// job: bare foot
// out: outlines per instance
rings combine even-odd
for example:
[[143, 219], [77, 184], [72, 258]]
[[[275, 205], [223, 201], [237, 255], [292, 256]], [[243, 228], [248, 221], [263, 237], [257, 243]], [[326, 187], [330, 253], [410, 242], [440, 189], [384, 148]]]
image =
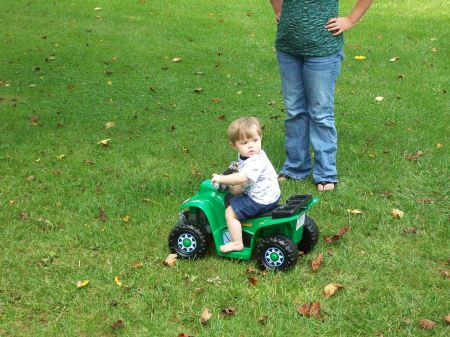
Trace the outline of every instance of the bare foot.
[[335, 183], [320, 183], [316, 185], [318, 186], [317, 187], [319, 192], [332, 190], [335, 189]]
[[223, 253], [225, 253], [233, 251], [239, 251], [243, 250], [244, 247], [242, 242], [230, 242], [226, 244], [221, 246], [220, 247], [220, 251]]

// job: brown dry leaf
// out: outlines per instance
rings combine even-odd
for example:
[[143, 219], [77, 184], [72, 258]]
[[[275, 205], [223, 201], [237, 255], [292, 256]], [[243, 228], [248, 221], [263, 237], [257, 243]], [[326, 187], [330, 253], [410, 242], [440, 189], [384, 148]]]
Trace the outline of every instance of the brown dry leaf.
[[28, 213], [24, 212], [21, 212], [19, 215], [20, 220], [27, 220], [29, 217]]
[[419, 198], [421, 199], [417, 199], [417, 202], [425, 204], [432, 204], [434, 203], [433, 199], [429, 198]]
[[324, 293], [327, 298], [329, 298], [334, 295], [337, 290], [340, 289], [344, 287], [342, 284], [333, 283], [326, 285], [324, 288]]
[[35, 177], [31, 175], [32, 176], [28, 176], [27, 179], [26, 177], [27, 181], [32, 182], [30, 181], [34, 181]]
[[110, 129], [115, 127], [115, 122], [110, 121], [110, 122], [105, 123], [105, 127], [106, 129]]
[[30, 119], [31, 124], [36, 125], [37, 125], [39, 121], [39, 117], [36, 115], [32, 115]]
[[142, 263], [138, 262], [136, 262], [132, 264], [131, 267], [131, 268], [135, 269], [139, 269], [143, 267]]
[[394, 219], [400, 219], [404, 216], [404, 212], [398, 209], [392, 209], [391, 214]]
[[130, 219], [129, 215], [125, 215], [122, 219], [123, 222], [128, 223]]
[[417, 229], [416, 227], [413, 227], [409, 228], [403, 229], [402, 234], [404, 235], [411, 234], [415, 234], [417, 233]]
[[206, 324], [212, 316], [212, 313], [210, 313], [207, 307], [205, 307], [201, 315], [200, 320], [201, 324]]
[[338, 240], [349, 231], [351, 230], [351, 226], [347, 225], [345, 226], [339, 230], [337, 234], [332, 237], [324, 237], [324, 239], [327, 243], [331, 243]]
[[256, 286], [257, 282], [257, 278], [253, 276], [251, 277], [249, 277], [249, 281], [252, 285]]
[[224, 121], [225, 119], [225, 115], [221, 114], [223, 115], [219, 115], [217, 119], [221, 121]]
[[433, 321], [428, 319], [421, 319], [420, 321], [419, 319], [419, 324], [422, 329], [427, 330], [433, 329], [436, 325], [437, 324]]
[[234, 307], [228, 307], [223, 309], [222, 309], [220, 313], [220, 316], [224, 317], [225, 316], [230, 316], [235, 314], [236, 310], [236, 308]]
[[417, 161], [420, 157], [424, 155], [425, 154], [421, 151], [419, 150], [414, 154], [408, 154], [406, 157], [407, 160], [410, 161]]
[[176, 265], [177, 259], [177, 254], [169, 254], [166, 258], [164, 262], [165, 265], [172, 267]]
[[101, 207], [99, 210], [99, 219], [102, 221], [106, 221], [108, 218], [105, 212]]
[[297, 308], [297, 310], [301, 315], [314, 318], [318, 320], [323, 320], [323, 317], [321, 313], [320, 303], [321, 302], [317, 301], [310, 304], [305, 304]]
[[438, 48], [434, 47], [431, 49], [433, 53], [436, 53], [438, 50]]
[[92, 160], [84, 160], [84, 165], [89, 166], [94, 164], [94, 161]]
[[311, 267], [313, 272], [317, 271], [323, 261], [323, 257], [324, 258], [322, 253], [319, 253], [317, 257], [312, 261]]
[[194, 337], [192, 336], [184, 333], [180, 333], [179, 335], [178, 333], [178, 337]]
[[441, 275], [445, 278], [450, 279], [450, 270], [443, 270], [442, 272], [441, 270]]
[[111, 327], [113, 330], [117, 330], [122, 328], [124, 327], [124, 323], [123, 320], [117, 320], [117, 321], [113, 323]]
[[311, 303], [310, 312], [310, 316], [318, 320], [323, 320], [323, 317], [321, 313], [321, 306], [319, 301], [318, 301]]
[[450, 313], [446, 315], [443, 317], [443, 320], [448, 324], [450, 324]]
[[263, 314], [258, 320], [258, 323], [262, 325], [266, 325], [268, 320], [268, 316], [267, 314]]
[[214, 103], [220, 103], [221, 101], [221, 99], [219, 98], [213, 98], [211, 101]]

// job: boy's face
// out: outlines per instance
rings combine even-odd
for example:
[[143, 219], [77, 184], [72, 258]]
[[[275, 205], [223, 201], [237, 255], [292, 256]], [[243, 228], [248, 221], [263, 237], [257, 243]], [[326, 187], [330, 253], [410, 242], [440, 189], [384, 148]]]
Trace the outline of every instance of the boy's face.
[[261, 149], [261, 137], [257, 134], [252, 137], [247, 139], [237, 141], [234, 145], [234, 146], [238, 151], [242, 157], [251, 157], [255, 155], [260, 154], [259, 153]]

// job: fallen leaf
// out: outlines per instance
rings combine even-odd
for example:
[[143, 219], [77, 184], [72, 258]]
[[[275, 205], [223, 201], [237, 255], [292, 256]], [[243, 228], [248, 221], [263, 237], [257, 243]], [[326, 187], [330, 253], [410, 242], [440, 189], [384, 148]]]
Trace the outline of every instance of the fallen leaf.
[[414, 154], [408, 154], [406, 157], [407, 160], [412, 161], [417, 161], [418, 159], [419, 158], [425, 154], [421, 151], [419, 150]]
[[433, 199], [429, 198], [419, 198], [421, 199], [417, 199], [417, 202], [425, 204], [432, 204], [434, 203]]
[[204, 88], [198, 87], [194, 89], [194, 92], [199, 93], [200, 93], [204, 90], [202, 89]]
[[314, 318], [318, 320], [323, 320], [323, 317], [321, 313], [320, 303], [321, 302], [317, 301], [310, 304], [305, 304], [297, 308], [297, 310], [301, 315]]
[[441, 270], [441, 275], [446, 278], [449, 279], [450, 279], [450, 270], [443, 270], [442, 272]]
[[367, 58], [364, 56], [358, 55], [360, 56], [355, 56], [354, 59], [357, 60], [364, 60]]
[[107, 216], [103, 209], [101, 208], [99, 208], [99, 219], [102, 221], [106, 221], [108, 217]]
[[448, 324], [450, 324], [450, 313], [446, 315], [443, 317], [443, 320]]
[[378, 102], [380, 102], [384, 100], [384, 97], [380, 96], [376, 96], [378, 97], [375, 97], [375, 100]]
[[128, 223], [130, 219], [131, 218], [127, 215], [122, 218], [123, 222]]
[[201, 315], [200, 320], [201, 324], [206, 324], [212, 316], [212, 315], [209, 311], [207, 307], [205, 307]]
[[131, 267], [131, 268], [135, 269], [139, 269], [143, 267], [142, 263], [138, 262], [136, 262], [132, 264]]
[[221, 281], [219, 277], [220, 276], [215, 276], [217, 277], [212, 277], [207, 279], [207, 282], [210, 283], [220, 285]]
[[82, 281], [77, 281], [77, 285], [76, 283], [77, 288], [83, 288], [87, 286], [90, 282], [90, 280], [84, 280]]
[[62, 154], [55, 157], [59, 160], [63, 160], [67, 157], [63, 154]]
[[114, 278], [114, 282], [120, 287], [122, 287], [122, 285], [123, 285], [121, 280], [119, 276], [115, 276]]
[[192, 336], [184, 333], [180, 333], [179, 335], [178, 333], [178, 337], [194, 337]]
[[94, 8], [94, 11], [98, 11], [102, 9], [101, 7], [98, 7]]
[[334, 295], [337, 290], [340, 289], [344, 287], [342, 284], [333, 283], [326, 285], [324, 288], [324, 293], [327, 298], [329, 298]]
[[87, 166], [93, 165], [94, 163], [94, 161], [92, 160], [84, 160], [83, 163]]
[[404, 212], [398, 209], [392, 209], [391, 213], [392, 217], [396, 219], [400, 219], [404, 216]]
[[227, 316], [234, 315], [236, 311], [236, 308], [234, 307], [227, 307], [229, 308], [222, 309], [220, 313], [220, 316], [225, 317], [223, 316]]
[[258, 320], [258, 323], [262, 325], [266, 325], [268, 320], [268, 316], [267, 314], [263, 314]]
[[112, 324], [111, 328], [114, 330], [122, 329], [124, 327], [124, 323], [123, 320], [118, 320]]
[[417, 228], [415, 227], [411, 227], [413, 228], [407, 228], [403, 230], [403, 235], [412, 234], [416, 234], [417, 230]]
[[214, 103], [220, 103], [221, 101], [221, 99], [219, 98], [212, 98], [211, 102], [212, 101]]
[[28, 213], [24, 212], [21, 212], [19, 215], [20, 220], [27, 220], [29, 217]]
[[36, 125], [37, 125], [39, 121], [39, 117], [36, 115], [32, 115], [34, 116], [31, 116], [30, 120], [31, 124]]
[[105, 124], [105, 128], [108, 129], [114, 128], [115, 126], [115, 122], [109, 121], [111, 122], [108, 122]]
[[436, 325], [437, 324], [433, 321], [428, 319], [421, 319], [420, 321], [419, 319], [419, 324], [422, 329], [427, 330], [433, 329]]
[[438, 50], [439, 49], [434, 47], [431, 49], [433, 53], [436, 53]]
[[253, 276], [254, 277], [249, 277], [249, 281], [252, 285], [256, 286], [257, 282], [257, 278]]
[[169, 254], [166, 258], [164, 262], [164, 264], [169, 266], [172, 267], [176, 265], [177, 259], [177, 254]]
[[103, 139], [105, 140], [100, 140], [97, 144], [107, 147], [105, 146], [108, 146], [111, 139]]
[[324, 237], [325, 242], [330, 243], [331, 243], [338, 240], [349, 231], [351, 230], [351, 226], [347, 225], [345, 226], [339, 230], [337, 234], [332, 237], [327, 237], [329, 236]]
[[312, 261], [311, 267], [313, 272], [316, 272], [320, 266], [323, 261], [323, 254], [321, 253], [319, 253], [317, 257]]
[[396, 61], [400, 59], [398, 58], [400, 57], [396, 56], [392, 58], [391, 57], [390, 62], [396, 62]]
[[182, 60], [182, 58], [180, 57], [176, 57], [171, 60], [174, 62], [181, 62]]
[[364, 213], [360, 210], [356, 209], [347, 209], [347, 212], [351, 214], [356, 215], [362, 214]]
[[436, 146], [436, 148], [443, 148], [443, 144], [439, 143], [437, 143]]

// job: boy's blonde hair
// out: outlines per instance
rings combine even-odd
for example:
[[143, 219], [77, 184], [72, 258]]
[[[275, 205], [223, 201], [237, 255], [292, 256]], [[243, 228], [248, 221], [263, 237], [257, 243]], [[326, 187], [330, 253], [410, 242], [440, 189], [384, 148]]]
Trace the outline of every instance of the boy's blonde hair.
[[262, 130], [261, 125], [258, 119], [254, 117], [243, 117], [245, 118], [240, 118], [234, 121], [229, 125], [228, 130], [228, 139], [231, 144], [235, 144], [236, 142], [254, 137], [256, 134], [262, 137]]

